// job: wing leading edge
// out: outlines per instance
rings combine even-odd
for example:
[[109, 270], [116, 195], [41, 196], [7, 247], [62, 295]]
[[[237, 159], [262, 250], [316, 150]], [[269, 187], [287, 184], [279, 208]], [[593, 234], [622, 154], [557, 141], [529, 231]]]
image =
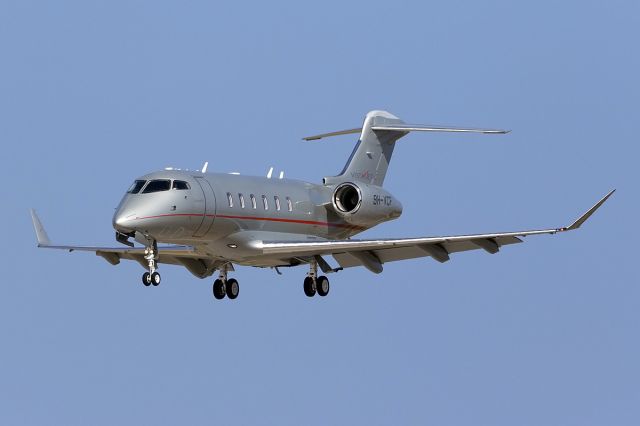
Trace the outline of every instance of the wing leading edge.
[[577, 229], [615, 192], [615, 188], [569, 226], [550, 229], [495, 233], [415, 238], [363, 240], [346, 240], [313, 242], [295, 241], [263, 242], [262, 247], [263, 253], [267, 255], [278, 255], [296, 257], [331, 255], [337, 260], [341, 267], [363, 266], [375, 273], [381, 272], [383, 263], [393, 261], [429, 256], [442, 263], [448, 261], [451, 253], [477, 249], [482, 249], [491, 254], [497, 253], [501, 246], [523, 242], [520, 238], [532, 235], [553, 234]]

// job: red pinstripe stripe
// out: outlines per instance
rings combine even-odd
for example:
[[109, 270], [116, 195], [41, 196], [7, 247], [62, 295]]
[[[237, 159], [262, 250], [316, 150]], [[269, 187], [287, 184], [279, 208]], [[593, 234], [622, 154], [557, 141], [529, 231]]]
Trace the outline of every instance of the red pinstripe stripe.
[[141, 217], [137, 217], [136, 219], [140, 220], [164, 217], [188, 216], [189, 217], [201, 217], [205, 216], [210, 217], [216, 217], [230, 219], [250, 220], [265, 221], [300, 224], [325, 226], [334, 227], [338, 227], [348, 229], [357, 229], [363, 227], [348, 224], [313, 221], [294, 219], [263, 217], [240, 216], [224, 215], [213, 215], [209, 214], [205, 215], [199, 214], [164, 214], [160, 215]]

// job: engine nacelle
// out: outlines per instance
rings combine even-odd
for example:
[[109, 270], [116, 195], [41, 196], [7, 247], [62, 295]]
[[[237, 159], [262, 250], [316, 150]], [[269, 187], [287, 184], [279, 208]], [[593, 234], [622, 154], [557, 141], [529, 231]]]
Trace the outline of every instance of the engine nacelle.
[[362, 226], [370, 226], [399, 217], [402, 212], [402, 204], [387, 191], [380, 187], [361, 183], [356, 184], [349, 182], [338, 185], [334, 191], [332, 198], [332, 205], [337, 214], [350, 224]]

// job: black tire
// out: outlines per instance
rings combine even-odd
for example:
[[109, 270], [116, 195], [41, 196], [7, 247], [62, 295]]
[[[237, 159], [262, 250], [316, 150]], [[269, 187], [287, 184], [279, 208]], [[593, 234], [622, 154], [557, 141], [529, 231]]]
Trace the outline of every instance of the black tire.
[[215, 298], [219, 300], [224, 298], [225, 296], [225, 286], [222, 280], [218, 279], [216, 279], [213, 284], [213, 294]]
[[159, 273], [157, 272], [155, 272], [151, 274], [150, 278], [150, 282], [153, 286], [157, 286], [159, 285], [161, 281], [161, 277]]
[[232, 278], [232, 279], [227, 280], [226, 286], [226, 293], [228, 298], [233, 300], [237, 298], [239, 294], [239, 284], [237, 280]]
[[142, 277], [142, 282], [145, 286], [149, 286], [151, 283], [151, 276], [149, 272], [145, 272]]
[[313, 297], [316, 293], [316, 284], [314, 279], [308, 276], [307, 276], [304, 281], [304, 285], [303, 286], [305, 295], [309, 297]]
[[330, 287], [329, 281], [327, 277], [325, 276], [321, 276], [317, 278], [316, 283], [316, 288], [317, 294], [324, 297], [325, 296], [329, 293]]

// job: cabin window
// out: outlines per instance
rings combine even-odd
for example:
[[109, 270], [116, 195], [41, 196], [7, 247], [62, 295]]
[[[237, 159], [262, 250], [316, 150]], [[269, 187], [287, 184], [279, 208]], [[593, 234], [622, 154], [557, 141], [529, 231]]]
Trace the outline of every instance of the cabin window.
[[268, 201], [266, 196], [264, 195], [262, 195], [262, 198], [264, 210], [268, 210]]
[[171, 180], [152, 180], [147, 184], [142, 193], [144, 194], [170, 190], [171, 185]]
[[238, 195], [240, 203], [240, 206], [243, 210], [245, 207], [245, 201], [242, 193], [239, 193]]
[[257, 207], [256, 199], [254, 195], [255, 194], [250, 194], [250, 198], [253, 210], [254, 209], [258, 208]]
[[231, 209], [233, 206], [233, 201], [232, 194], [229, 192], [227, 192], [228, 205]]
[[277, 211], [280, 211], [281, 207], [280, 205], [280, 201], [278, 196], [274, 196], [275, 207]]
[[134, 194], [138, 194], [147, 181], [145, 180], [136, 180], [131, 186], [127, 192], [127, 193]]
[[288, 210], [289, 211], [291, 212], [292, 210], [292, 202], [290, 198], [291, 197], [286, 197], [286, 199]]
[[174, 180], [173, 183], [173, 189], [180, 190], [189, 190], [190, 188], [190, 184], [189, 186], [188, 182], [178, 180]]

